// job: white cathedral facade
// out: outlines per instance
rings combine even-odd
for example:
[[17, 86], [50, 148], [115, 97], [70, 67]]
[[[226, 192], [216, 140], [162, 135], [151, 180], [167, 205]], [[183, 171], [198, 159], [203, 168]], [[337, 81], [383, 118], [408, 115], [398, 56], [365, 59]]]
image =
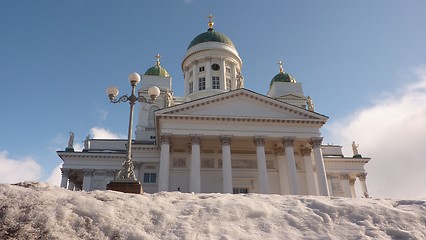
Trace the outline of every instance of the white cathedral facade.
[[[301, 84], [284, 71], [280, 63], [280, 72], [271, 79], [269, 92], [265, 95], [244, 88], [244, 79], [242, 73], [242, 61], [232, 41], [225, 35], [213, 29], [213, 22], [210, 20], [208, 30], [200, 34], [191, 41], [182, 62], [184, 96], [174, 96], [172, 89], [172, 78], [160, 64], [158, 55], [156, 64], [141, 75], [142, 80], [137, 93], [148, 98], [147, 90], [152, 86], [158, 86], [162, 94], [152, 103], [137, 103], [136, 135], [132, 145], [132, 158], [136, 177], [141, 183], [145, 192], [175, 191], [201, 193], [251, 193], [338, 196], [354, 198], [368, 196], [365, 166], [370, 160], [356, 153], [356, 145], [354, 149], [354, 156], [344, 157], [340, 145], [323, 145], [320, 130], [329, 118], [315, 111], [310, 97], [304, 95]], [[61, 186], [73, 190], [105, 190], [108, 183], [115, 178], [126, 158], [127, 139], [108, 140], [98, 139], [86, 139], [83, 151], [75, 151], [71, 148], [56, 153], [63, 161]], [[361, 192], [356, 193], [355, 182], [359, 181]]]

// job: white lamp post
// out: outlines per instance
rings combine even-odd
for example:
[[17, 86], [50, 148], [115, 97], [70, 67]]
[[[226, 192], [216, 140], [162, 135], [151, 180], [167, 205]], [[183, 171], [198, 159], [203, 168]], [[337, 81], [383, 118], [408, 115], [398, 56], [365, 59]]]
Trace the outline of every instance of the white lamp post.
[[[114, 86], [108, 87], [106, 91], [111, 103], [127, 102], [128, 101], [130, 105], [130, 111], [128, 133], [128, 139], [126, 159], [123, 163], [120, 171], [117, 177], [114, 182], [118, 184], [120, 189], [117, 189], [112, 182], [108, 184], [107, 189], [111, 190], [115, 190], [125, 192], [140, 193], [142, 188], [140, 184], [137, 180], [134, 173], [134, 166], [132, 160], [132, 155], [131, 151], [132, 145], [132, 138], [133, 120], [134, 106], [137, 100], [139, 102], [152, 103], [158, 97], [160, 93], [160, 89], [154, 85], [148, 89], [148, 94], [151, 98], [147, 100], [144, 96], [135, 96], [136, 86], [140, 81], [140, 75], [137, 73], [133, 73], [129, 75], [129, 81], [132, 88], [130, 96], [126, 95], [116, 98], [118, 96], [119, 92], [118, 88]], [[119, 183], [126, 183], [139, 184], [139, 191], [125, 190], [130, 188], [129, 187]]]

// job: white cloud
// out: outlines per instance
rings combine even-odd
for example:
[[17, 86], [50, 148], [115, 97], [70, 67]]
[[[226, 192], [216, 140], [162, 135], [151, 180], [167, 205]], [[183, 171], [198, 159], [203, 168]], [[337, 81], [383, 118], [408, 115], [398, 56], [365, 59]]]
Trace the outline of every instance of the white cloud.
[[112, 132], [107, 129], [102, 128], [98, 127], [94, 127], [90, 129], [90, 133], [93, 139], [113, 139], [126, 138], [126, 137]]
[[419, 198], [426, 198], [426, 149], [424, 145], [426, 141], [426, 65], [415, 70], [416, 81], [408, 84], [392, 93], [381, 94], [382, 98], [369, 107], [360, 110], [345, 120], [338, 120], [326, 127], [332, 141], [349, 144], [354, 140], [361, 145], [359, 149], [361, 154], [373, 158], [366, 166], [368, 173], [367, 182], [370, 194], [374, 197]]
[[15, 159], [9, 158], [7, 151], [0, 151], [0, 183], [14, 183], [24, 181], [33, 181], [38, 180], [41, 175], [42, 169], [40, 165], [36, 161], [29, 157], [21, 159]]
[[62, 164], [61, 164], [57, 166], [56, 166], [49, 177], [47, 178], [46, 182], [52, 185], [59, 186], [61, 181], [62, 176], [61, 171]]

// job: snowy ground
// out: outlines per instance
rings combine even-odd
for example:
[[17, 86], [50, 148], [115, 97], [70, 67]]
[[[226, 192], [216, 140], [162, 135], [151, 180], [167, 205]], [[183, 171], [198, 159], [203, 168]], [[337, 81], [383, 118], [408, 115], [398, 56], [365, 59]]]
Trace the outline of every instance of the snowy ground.
[[289, 196], [248, 194], [244, 195], [218, 194], [186, 194], [177, 192], [139, 195], [108, 191], [74, 192], [42, 183], [25, 182], [17, 185], [0, 184], [0, 239], [426, 239], [426, 200], [354, 199], [305, 196]]

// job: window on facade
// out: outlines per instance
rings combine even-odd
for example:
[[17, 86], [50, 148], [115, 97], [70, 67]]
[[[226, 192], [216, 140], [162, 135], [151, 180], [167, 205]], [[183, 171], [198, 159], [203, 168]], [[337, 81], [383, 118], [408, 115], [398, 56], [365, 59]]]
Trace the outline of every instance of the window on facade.
[[231, 84], [231, 80], [232, 79], [228, 78], [226, 80], [226, 88], [227, 90], [231, 90], [231, 86], [232, 82]]
[[189, 82], [189, 87], [188, 85], [189, 90], [189, 94], [193, 93], [193, 82]]
[[144, 173], [143, 182], [146, 183], [156, 183], [156, 178], [157, 174], [155, 173]]
[[188, 75], [193, 76], [193, 71], [190, 71], [190, 74]]
[[204, 72], [205, 70], [204, 66], [200, 66], [202, 67], [199, 67], [199, 72]]
[[249, 193], [249, 192], [248, 188], [233, 188], [233, 194], [245, 194]]
[[231, 73], [231, 69], [227, 67], [226, 69], [226, 73], [230, 73], [229, 74]]
[[205, 90], [206, 88], [206, 81], [204, 77], [203, 78], [199, 78], [199, 90]]
[[215, 76], [213, 76], [212, 79], [212, 88], [215, 89], [220, 89], [220, 81], [219, 77]]

